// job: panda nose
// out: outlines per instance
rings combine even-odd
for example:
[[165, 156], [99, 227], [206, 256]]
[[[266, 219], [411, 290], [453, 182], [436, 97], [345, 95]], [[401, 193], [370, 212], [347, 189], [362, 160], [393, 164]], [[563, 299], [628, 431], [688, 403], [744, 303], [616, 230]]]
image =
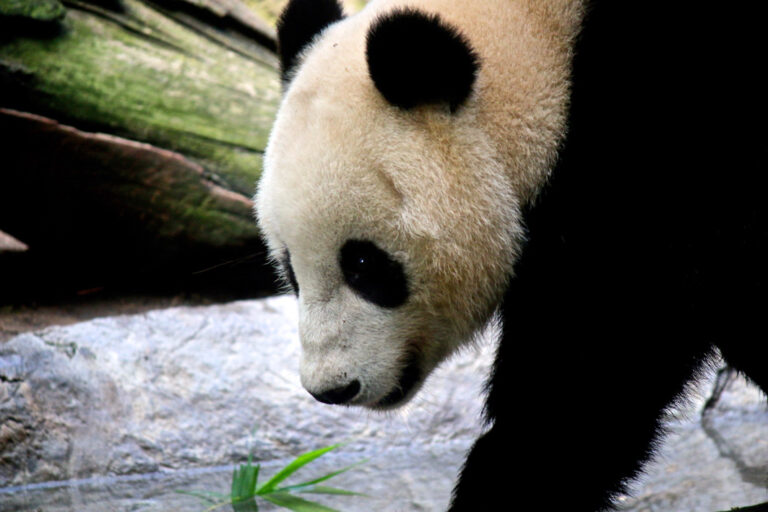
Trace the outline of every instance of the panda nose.
[[343, 404], [348, 402], [357, 395], [360, 390], [360, 384], [358, 380], [354, 380], [350, 384], [332, 389], [319, 393], [310, 392], [311, 395], [317, 400], [323, 403], [330, 404]]

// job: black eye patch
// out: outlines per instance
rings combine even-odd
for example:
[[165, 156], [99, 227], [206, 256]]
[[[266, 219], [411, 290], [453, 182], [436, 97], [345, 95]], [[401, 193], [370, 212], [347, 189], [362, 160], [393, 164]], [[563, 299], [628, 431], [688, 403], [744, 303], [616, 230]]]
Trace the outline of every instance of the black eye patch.
[[285, 274], [291, 286], [296, 294], [298, 295], [299, 291], [299, 287], [291, 264], [290, 252], [286, 249], [280, 262], [283, 268]]
[[402, 305], [407, 300], [409, 292], [403, 266], [370, 241], [356, 240], [347, 240], [340, 250], [340, 266], [347, 285], [363, 298], [376, 305], [387, 308], [392, 308]]

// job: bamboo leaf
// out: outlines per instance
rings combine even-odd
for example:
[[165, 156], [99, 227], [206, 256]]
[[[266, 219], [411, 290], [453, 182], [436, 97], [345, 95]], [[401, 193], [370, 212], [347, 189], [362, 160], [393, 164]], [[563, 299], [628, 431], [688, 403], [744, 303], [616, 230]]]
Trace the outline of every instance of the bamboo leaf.
[[336, 471], [327, 474], [318, 478], [308, 481], [297, 484], [284, 487], [276, 490], [275, 492], [298, 490], [306, 487], [313, 486], [318, 483], [325, 481], [331, 478], [347, 471], [361, 464], [365, 463], [368, 460], [366, 459]]
[[298, 490], [297, 492], [307, 493], [322, 494], [342, 495], [355, 496], [359, 496], [368, 497], [368, 495], [342, 489], [324, 486], [314, 486]]
[[278, 484], [287, 478], [299, 469], [332, 450], [338, 448], [341, 444], [336, 444], [306, 453], [298, 457], [286, 466], [255, 492], [260, 495], [274, 492]]
[[231, 497], [233, 501], [245, 499], [254, 496], [260, 465], [253, 466], [249, 458], [248, 464], [241, 464], [240, 467], [233, 470], [233, 476], [231, 488]]
[[295, 512], [338, 512], [337, 510], [325, 506], [321, 504], [303, 499], [288, 493], [280, 493], [276, 492], [261, 496], [265, 499], [279, 506], [286, 508]]
[[256, 502], [255, 498], [251, 497], [243, 501], [232, 501], [232, 509], [236, 512], [258, 512], [258, 506]]

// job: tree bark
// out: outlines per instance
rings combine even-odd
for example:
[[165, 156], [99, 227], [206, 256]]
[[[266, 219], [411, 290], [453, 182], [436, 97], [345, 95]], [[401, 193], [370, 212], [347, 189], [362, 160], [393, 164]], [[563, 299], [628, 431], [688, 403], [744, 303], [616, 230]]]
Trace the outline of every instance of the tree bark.
[[[267, 267], [250, 200], [261, 169], [263, 152], [280, 94], [273, 28], [237, 0], [11, 0], [0, 7], [0, 129], [0, 149], [5, 157], [0, 167], [0, 229], [28, 245], [27, 252], [0, 251], [0, 301], [42, 294], [126, 286], [179, 288], [205, 283], [256, 293], [274, 288], [274, 279]], [[213, 274], [202, 271], [215, 266]]]

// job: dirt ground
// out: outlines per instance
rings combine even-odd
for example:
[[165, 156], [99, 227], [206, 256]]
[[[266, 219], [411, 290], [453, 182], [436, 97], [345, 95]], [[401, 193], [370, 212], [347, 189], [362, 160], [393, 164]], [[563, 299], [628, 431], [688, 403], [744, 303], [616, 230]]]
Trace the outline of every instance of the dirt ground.
[[153, 310], [185, 305], [205, 305], [234, 299], [234, 298], [193, 295], [154, 296], [148, 295], [108, 295], [98, 293], [88, 294], [57, 302], [0, 305], [0, 344], [20, 333], [38, 330], [53, 325], [67, 325], [99, 317], [135, 314]]

